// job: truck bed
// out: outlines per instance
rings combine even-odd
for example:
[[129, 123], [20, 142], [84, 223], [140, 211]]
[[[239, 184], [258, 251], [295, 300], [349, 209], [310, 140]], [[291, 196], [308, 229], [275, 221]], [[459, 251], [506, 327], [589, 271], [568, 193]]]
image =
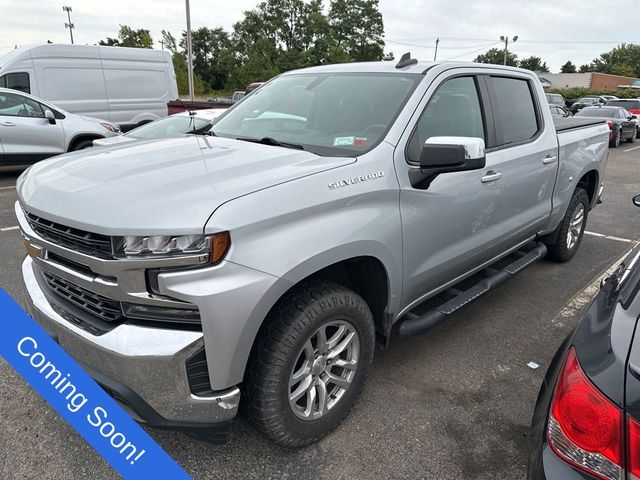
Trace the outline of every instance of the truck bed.
[[583, 128], [590, 126], [601, 124], [605, 122], [605, 120], [594, 118], [590, 118], [584, 117], [580, 118], [568, 117], [554, 117], [554, 122], [556, 133], [559, 133], [571, 130]]

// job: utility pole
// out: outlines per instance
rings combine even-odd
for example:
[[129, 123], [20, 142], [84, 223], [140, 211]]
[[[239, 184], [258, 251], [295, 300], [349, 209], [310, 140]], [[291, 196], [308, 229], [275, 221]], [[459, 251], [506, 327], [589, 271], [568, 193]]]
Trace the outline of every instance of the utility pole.
[[63, 11], [67, 12], [68, 18], [68, 23], [65, 23], [65, 28], [69, 28], [70, 32], [71, 44], [74, 44], [73, 34], [74, 24], [71, 22], [70, 13], [73, 9], [69, 6], [64, 6], [62, 7]]
[[193, 72], [192, 49], [191, 27], [190, 16], [190, 7], [189, 0], [185, 0], [186, 2], [186, 10], [187, 32], [187, 46], [188, 68], [188, 75], [189, 93], [190, 101], [194, 101]]
[[439, 41], [440, 41], [438, 37], [435, 42], [434, 63], [436, 61], [438, 48]]
[[[504, 50], [504, 58], [503, 65], [506, 65], [507, 63], [508, 46], [509, 42], [510, 41], [508, 36], [500, 36], [500, 40], [504, 42], [505, 45]], [[518, 36], [516, 34], [511, 41], [514, 43], [518, 40]]]
[[158, 42], [162, 45], [161, 46], [162, 51], [164, 51], [164, 45], [165, 43], [163, 39], [162, 39]]

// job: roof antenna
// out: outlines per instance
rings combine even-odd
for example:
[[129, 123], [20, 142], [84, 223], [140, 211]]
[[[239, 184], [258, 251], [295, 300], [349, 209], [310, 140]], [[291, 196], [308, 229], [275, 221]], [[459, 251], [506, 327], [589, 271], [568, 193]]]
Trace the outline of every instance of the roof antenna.
[[417, 59], [412, 59], [411, 56], [410, 52], [405, 52], [407, 53], [403, 54], [400, 60], [395, 66], [396, 69], [402, 68], [413, 65], [418, 63]]

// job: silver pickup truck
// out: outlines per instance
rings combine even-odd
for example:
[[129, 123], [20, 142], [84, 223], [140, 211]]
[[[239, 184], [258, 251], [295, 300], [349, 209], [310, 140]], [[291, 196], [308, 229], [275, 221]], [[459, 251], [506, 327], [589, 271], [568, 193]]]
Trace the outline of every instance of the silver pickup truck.
[[19, 200], [15, 209], [28, 253], [22, 267], [30, 314], [136, 418], [153, 426], [179, 428], [202, 439], [223, 440], [240, 406], [253, 426], [280, 444], [302, 447], [328, 434], [347, 414], [363, 386], [377, 345], [385, 346], [392, 338], [427, 332], [466, 304], [544, 255], [562, 262], [572, 258], [580, 244], [590, 210], [600, 201], [610, 131], [606, 124], [567, 119], [555, 125], [537, 77], [529, 71], [500, 66], [459, 63], [420, 63], [406, 56], [400, 61], [321, 66], [282, 74], [231, 107], [207, 135], [144, 141], [63, 155], [31, 166], [17, 181]]

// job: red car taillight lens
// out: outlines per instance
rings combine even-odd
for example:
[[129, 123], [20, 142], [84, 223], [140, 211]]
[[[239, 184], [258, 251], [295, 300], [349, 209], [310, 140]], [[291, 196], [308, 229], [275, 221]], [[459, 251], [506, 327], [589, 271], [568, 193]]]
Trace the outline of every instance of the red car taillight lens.
[[549, 443], [554, 451], [559, 457], [578, 468], [602, 479], [619, 480], [623, 478], [622, 458], [623, 444], [623, 412], [593, 385], [580, 366], [574, 348], [570, 348], [562, 371], [559, 376], [554, 393], [547, 433]]
[[633, 115], [640, 115], [640, 109], [630, 109], [627, 111]]
[[629, 473], [633, 475], [637, 478], [640, 478], [640, 422], [628, 416], [628, 439], [629, 443], [628, 456]]

